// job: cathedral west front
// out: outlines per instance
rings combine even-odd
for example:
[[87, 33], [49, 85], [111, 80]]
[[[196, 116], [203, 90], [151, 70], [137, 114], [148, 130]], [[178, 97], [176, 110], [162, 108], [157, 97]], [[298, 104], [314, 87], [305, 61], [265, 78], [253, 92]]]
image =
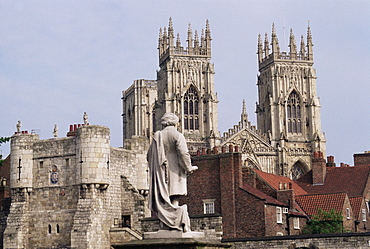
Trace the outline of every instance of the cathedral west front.
[[165, 112], [174, 112], [180, 119], [178, 130], [185, 135], [190, 152], [195, 153], [203, 148], [211, 148], [231, 145], [237, 146], [242, 153], [243, 162], [244, 166], [258, 169], [266, 172], [290, 177], [295, 179], [311, 169], [311, 157], [315, 151], [326, 152], [325, 138], [321, 128], [320, 105], [316, 90], [316, 72], [313, 66], [313, 43], [310, 27], [308, 27], [306, 38], [302, 37], [298, 48], [292, 29], [290, 33], [289, 51], [280, 51], [279, 41], [273, 24], [271, 38], [266, 33], [263, 42], [260, 34], [258, 38], [257, 55], [259, 72], [257, 81], [258, 91], [258, 100], [256, 104], [257, 126], [250, 124], [244, 100], [242, 104], [240, 122], [221, 135], [218, 129], [218, 108], [219, 101], [214, 90], [214, 66], [211, 60], [211, 32], [208, 19], [204, 30], [193, 32], [192, 27], [188, 27], [186, 44], [182, 45], [179, 34], [175, 35], [171, 17], [168, 26], [160, 29], [158, 42], [159, 62], [159, 69], [156, 80], [136, 80], [127, 90], [123, 91], [123, 138], [125, 148], [130, 148], [131, 144], [144, 143], [149, 143], [150, 137], [155, 131], [161, 129], [159, 120]]

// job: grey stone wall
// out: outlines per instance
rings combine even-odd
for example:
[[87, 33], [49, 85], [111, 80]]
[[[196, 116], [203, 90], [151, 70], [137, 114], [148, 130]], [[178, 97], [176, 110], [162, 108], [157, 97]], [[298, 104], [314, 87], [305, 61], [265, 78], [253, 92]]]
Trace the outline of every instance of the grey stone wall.
[[351, 233], [345, 234], [336, 234], [314, 235], [289, 236], [279, 237], [250, 238], [242, 239], [229, 239], [221, 241], [227, 243], [234, 245], [231, 247], [234, 249], [263, 249], [267, 248], [278, 249], [293, 249], [297, 248], [328, 249], [351, 249], [355, 248], [360, 249], [368, 249], [370, 241], [370, 233], [359, 233], [355, 234]]
[[[97, 248], [110, 248], [111, 239], [117, 240], [117, 236], [110, 236], [110, 231], [121, 234], [123, 230], [126, 238], [141, 239], [141, 225], [139, 220], [150, 215], [147, 205], [146, 197], [148, 189], [146, 154], [148, 144], [148, 140], [132, 139], [133, 150], [110, 147], [110, 132], [108, 127], [93, 125], [85, 125], [77, 129], [75, 136], [42, 140], [35, 134], [17, 134], [12, 137], [11, 152], [11, 176], [10, 181], [12, 203], [8, 213], [2, 212], [0, 219], [0, 229], [4, 230], [4, 248]], [[131, 228], [118, 227], [122, 223], [122, 214], [131, 216]]]

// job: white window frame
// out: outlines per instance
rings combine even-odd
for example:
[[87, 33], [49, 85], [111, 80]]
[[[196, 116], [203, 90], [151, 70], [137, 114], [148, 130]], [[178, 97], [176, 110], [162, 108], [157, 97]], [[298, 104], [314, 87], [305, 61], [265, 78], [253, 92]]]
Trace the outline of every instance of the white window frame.
[[366, 222], [367, 219], [366, 215], [367, 217], [366, 213], [366, 209], [362, 209], [362, 221]]
[[351, 219], [350, 208], [346, 208], [346, 217], [347, 219]]
[[298, 217], [294, 217], [293, 220], [293, 225], [294, 229], [300, 229], [299, 217], [298, 219]]
[[282, 208], [280, 207], [276, 207], [276, 217], [277, 223], [282, 224], [283, 222], [282, 215], [283, 217]]
[[214, 214], [215, 212], [214, 204], [215, 200], [216, 199], [205, 199], [207, 200], [203, 200], [204, 215], [205, 214]]
[[288, 213], [288, 208], [283, 208], [283, 213], [286, 214]]

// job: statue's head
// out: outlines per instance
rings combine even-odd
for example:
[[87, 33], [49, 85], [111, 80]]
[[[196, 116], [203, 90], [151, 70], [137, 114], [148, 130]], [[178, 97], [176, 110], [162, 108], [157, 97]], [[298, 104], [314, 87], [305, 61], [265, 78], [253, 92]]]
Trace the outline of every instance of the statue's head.
[[173, 113], [165, 113], [162, 117], [161, 119], [161, 123], [164, 127], [169, 126], [177, 126], [175, 125], [179, 122], [179, 118]]

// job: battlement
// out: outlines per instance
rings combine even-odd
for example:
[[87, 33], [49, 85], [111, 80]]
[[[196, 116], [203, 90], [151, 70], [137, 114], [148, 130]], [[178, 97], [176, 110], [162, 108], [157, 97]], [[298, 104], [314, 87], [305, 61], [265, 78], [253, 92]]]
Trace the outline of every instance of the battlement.
[[313, 62], [313, 47], [311, 31], [310, 26], [308, 26], [307, 33], [307, 45], [305, 44], [303, 35], [301, 36], [300, 49], [298, 52], [295, 37], [292, 29], [290, 30], [289, 45], [289, 52], [281, 52], [276, 32], [275, 26], [273, 23], [272, 28], [271, 43], [269, 43], [268, 36], [266, 32], [265, 35], [264, 44], [262, 44], [262, 39], [260, 33], [258, 36], [258, 47], [257, 52], [259, 64], [259, 69], [269, 64], [274, 61], [278, 60], [301, 61], [309, 61]]
[[188, 27], [187, 40], [187, 47], [181, 46], [180, 36], [178, 32], [176, 42], [175, 44], [174, 38], [175, 39], [173, 26], [172, 21], [170, 17], [169, 22], [168, 30], [166, 27], [160, 29], [159, 34], [158, 46], [159, 54], [159, 60], [161, 64], [165, 59], [171, 55], [180, 55], [192, 56], [190, 55], [198, 56], [211, 57], [211, 36], [210, 27], [207, 19], [206, 24], [205, 30], [202, 29], [200, 40], [199, 37], [198, 32], [199, 31], [195, 30], [194, 38], [192, 28], [190, 23]]

